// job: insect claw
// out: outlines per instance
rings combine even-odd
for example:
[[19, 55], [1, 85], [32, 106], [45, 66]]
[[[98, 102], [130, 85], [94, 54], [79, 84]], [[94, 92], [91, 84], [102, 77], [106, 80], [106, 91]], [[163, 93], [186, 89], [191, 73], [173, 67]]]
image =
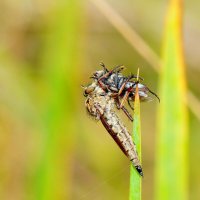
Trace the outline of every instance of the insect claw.
[[139, 164], [138, 166], [135, 166], [136, 169], [139, 174], [143, 177], [143, 173], [142, 168]]
[[119, 65], [113, 70], [116, 70], [117, 73], [121, 72], [123, 70], [127, 68], [123, 65]]
[[108, 70], [103, 62], [99, 62], [101, 63], [98, 65], [102, 66], [105, 71], [108, 72], [110, 70]]
[[139, 76], [139, 79], [142, 81], [145, 79]]

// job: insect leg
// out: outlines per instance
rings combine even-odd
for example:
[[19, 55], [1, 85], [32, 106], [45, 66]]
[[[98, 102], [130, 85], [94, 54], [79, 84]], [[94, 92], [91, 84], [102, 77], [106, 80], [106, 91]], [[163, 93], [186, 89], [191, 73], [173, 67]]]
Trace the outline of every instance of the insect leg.
[[128, 99], [128, 104], [133, 111], [134, 109], [131, 104], [129, 98]]
[[[119, 97], [118, 93], [113, 93], [110, 95], [114, 98], [115, 98], [117, 109], [120, 109], [118, 110], [122, 109], [123, 111], [130, 120], [133, 121], [133, 119], [131, 115], [128, 111], [123, 105], [120, 107], [121, 103], [119, 99]], [[131, 109], [133, 109], [134, 110], [131, 105], [130, 105]], [[129, 100], [127, 101], [130, 103]]]
[[[133, 119], [131, 115], [128, 111], [123, 105], [122, 108], [121, 108], [126, 115], [130, 120], [131, 121], [133, 122]], [[120, 102], [118, 96], [116, 99], [116, 103], [117, 109], [120, 109]]]
[[100, 66], [102, 66], [105, 72], [109, 72], [109, 70], [108, 70], [103, 62], [100, 62]]
[[109, 90], [108, 89], [107, 85], [105, 84], [100, 80], [98, 80], [98, 83], [101, 88], [105, 91]]
[[[127, 79], [122, 85], [118, 93], [118, 95], [122, 95], [121, 94], [125, 87], [128, 81], [129, 83], [129, 80], [132, 80], [130, 79], [135, 78], [135, 75], [131, 74]], [[136, 84], [135, 82], [134, 86]]]
[[[105, 69], [107, 72], [107, 73], [102, 76], [97, 80], [99, 84], [99, 80], [100, 82], [103, 78], [107, 78], [109, 76], [118, 69], [119, 70], [116, 72], [118, 72], [124, 69], [124, 67], [122, 66], [118, 66], [113, 69], [109, 71], [107, 71], [106, 67]], [[121, 68], [119, 69], [117, 68]], [[104, 64], [103, 63], [103, 65], [104, 65]]]
[[118, 93], [112, 92], [114, 93], [109, 94], [112, 96], [110, 97], [117, 98], [118, 97]]
[[131, 121], [133, 122], [133, 119], [131, 115], [125, 107], [124, 106], [121, 108], [126, 115], [130, 120]]
[[130, 93], [130, 91], [126, 91], [126, 92], [121, 102], [120, 107], [121, 108], [122, 108], [126, 100], [127, 100]]
[[139, 76], [140, 77], [137, 77], [137, 75], [132, 74], [129, 76], [132, 76], [132, 78], [138, 78], [142, 81], [145, 80], [143, 78]]
[[128, 81], [127, 81], [123, 83], [118, 93], [119, 97], [120, 96], [125, 87], [125, 86]]
[[121, 65], [119, 65], [117, 66], [112, 70], [118, 73], [122, 71], [124, 68], [125, 70], [125, 66]]

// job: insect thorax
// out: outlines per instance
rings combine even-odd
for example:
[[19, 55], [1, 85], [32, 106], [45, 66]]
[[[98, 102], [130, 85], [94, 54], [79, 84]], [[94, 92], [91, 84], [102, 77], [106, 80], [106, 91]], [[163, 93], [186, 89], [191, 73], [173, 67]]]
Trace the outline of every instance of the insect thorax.
[[95, 119], [99, 120], [100, 116], [104, 114], [104, 112], [108, 112], [112, 110], [115, 105], [114, 100], [110, 95], [110, 93], [105, 93], [105, 91], [95, 83], [94, 83], [89, 86], [90, 87], [94, 87], [94, 90], [87, 95], [87, 98], [85, 102], [85, 107], [86, 105], [87, 110], [91, 116], [95, 117]]

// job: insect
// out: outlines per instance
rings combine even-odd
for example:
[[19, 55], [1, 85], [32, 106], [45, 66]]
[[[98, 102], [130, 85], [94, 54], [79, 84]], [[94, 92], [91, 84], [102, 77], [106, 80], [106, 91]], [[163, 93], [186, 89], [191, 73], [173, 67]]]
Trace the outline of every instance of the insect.
[[[104, 91], [108, 92], [108, 91], [112, 93], [111, 95], [115, 100], [116, 105], [118, 109], [122, 109], [123, 111], [132, 122], [134, 120], [124, 105], [127, 100], [128, 104], [133, 111], [134, 109], [131, 104], [130, 101], [134, 101], [135, 97], [135, 93], [136, 85], [138, 84], [139, 91], [140, 101], [144, 102], [152, 99], [149, 94], [150, 93], [154, 95], [160, 101], [159, 97], [145, 85], [138, 82], [140, 81], [136, 80], [137, 76], [136, 76], [132, 74], [129, 76], [124, 76], [121, 72], [124, 68], [124, 66], [118, 66], [111, 70], [108, 70], [103, 63], [99, 63], [103, 68], [103, 70], [97, 71], [90, 77], [96, 80], [98, 84]], [[143, 78], [139, 77], [140, 80], [143, 80]]]
[[[135, 98], [136, 85], [138, 85], [139, 91], [139, 96], [141, 101], [147, 101], [151, 99], [150, 94], [152, 94], [160, 100], [158, 96], [153, 92], [145, 85], [140, 83], [135, 75], [125, 76], [120, 72], [125, 68], [122, 66], [118, 66], [111, 70], [108, 70], [102, 62], [101, 65], [104, 70], [95, 71], [91, 77], [94, 80], [91, 84], [84, 88], [84, 95], [86, 98], [85, 105], [87, 110], [89, 114], [95, 118], [96, 120], [100, 120], [106, 129], [118, 145], [123, 152], [129, 159], [140, 175], [143, 176], [142, 168], [137, 154], [136, 147], [129, 132], [116, 113], [114, 109], [116, 107], [123, 110], [123, 111], [132, 122], [133, 120], [131, 115], [125, 107], [126, 100], [133, 111], [133, 108], [130, 102], [133, 102]], [[139, 78], [142, 82], [143, 79], [140, 76]]]
[[94, 82], [85, 88], [84, 95], [85, 93], [86, 98], [85, 105], [87, 110], [89, 114], [95, 118], [96, 120], [100, 120], [106, 129], [118, 145], [123, 152], [129, 159], [140, 175], [143, 176], [143, 173], [138, 156], [135, 145], [130, 134], [124, 124], [123, 124], [114, 110], [115, 105], [115, 101], [113, 97], [111, 92], [106, 92], [99, 86], [97, 81], [95, 79]]

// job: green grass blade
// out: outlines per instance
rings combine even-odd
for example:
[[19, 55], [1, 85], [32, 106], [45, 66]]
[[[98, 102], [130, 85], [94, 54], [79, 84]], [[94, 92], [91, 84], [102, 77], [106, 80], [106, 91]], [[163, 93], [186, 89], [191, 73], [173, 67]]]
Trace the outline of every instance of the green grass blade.
[[[140, 118], [140, 102], [138, 92], [138, 87], [137, 85], [136, 92], [134, 106], [134, 113], [133, 132], [133, 140], [136, 145], [137, 151], [141, 162], [141, 137]], [[130, 171], [130, 187], [129, 200], [141, 200], [141, 192], [142, 188], [141, 181], [142, 183], [142, 178], [134, 167], [131, 164]]]
[[188, 179], [187, 181], [188, 171], [187, 167], [188, 160], [187, 153], [188, 149], [187, 145], [188, 133], [188, 124], [186, 104], [186, 94], [185, 71], [183, 58], [182, 37], [181, 31], [182, 27], [182, 0], [171, 0], [168, 11], [166, 25], [164, 42], [163, 57], [164, 62], [162, 67], [160, 81], [160, 94], [161, 104], [159, 105], [158, 122], [157, 148], [156, 150], [157, 154], [156, 171], [155, 173], [156, 177], [156, 182], [155, 191], [156, 199], [169, 200], [182, 200], [187, 199], [188, 195]]
[[79, 41], [79, 16], [80, 12], [79, 8], [78, 1], [74, 0], [61, 1], [61, 0], [56, 2], [56, 4], [47, 17], [48, 23], [48, 34], [46, 37], [46, 45], [41, 59], [43, 64], [45, 85], [42, 96], [44, 96], [44, 104], [42, 109], [44, 130], [43, 128], [43, 140], [41, 158], [38, 171], [36, 177], [36, 190], [35, 199], [42, 200], [68, 199], [70, 184], [70, 165], [70, 152], [73, 145], [74, 131], [75, 99], [73, 83], [76, 83], [77, 78], [76, 74], [78, 69], [77, 64], [77, 48]]

